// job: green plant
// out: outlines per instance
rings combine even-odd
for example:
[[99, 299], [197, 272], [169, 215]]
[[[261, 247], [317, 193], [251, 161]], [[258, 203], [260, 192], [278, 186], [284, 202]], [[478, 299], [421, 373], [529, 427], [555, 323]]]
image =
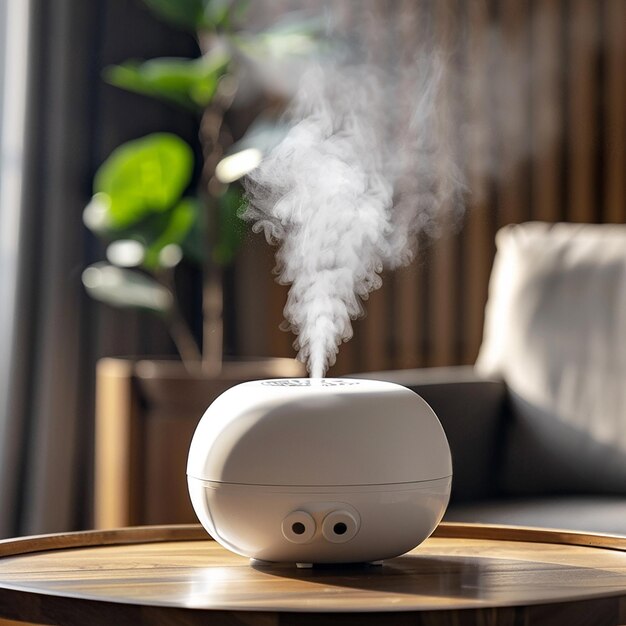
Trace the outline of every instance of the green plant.
[[[222, 267], [233, 260], [244, 230], [236, 212], [243, 202], [236, 180], [258, 164], [264, 152], [280, 139], [282, 131], [276, 120], [276, 97], [272, 103], [275, 115], [268, 117], [263, 109], [232, 155], [227, 152], [233, 141], [224, 119], [235, 99], [246, 69], [278, 57], [310, 55], [315, 50], [318, 25], [314, 22], [289, 19], [261, 33], [249, 34], [238, 26], [249, 3], [239, 0], [142, 0], [158, 17], [196, 34], [201, 55], [197, 58], [159, 58], [143, 61], [131, 60], [104, 70], [105, 80], [118, 87], [171, 103], [197, 117], [203, 160], [197, 189], [191, 189], [195, 162], [192, 148], [179, 137], [166, 133], [156, 133], [119, 145], [98, 170], [94, 180], [94, 195], [84, 211], [84, 224], [107, 243], [106, 260], [86, 268], [82, 280], [90, 296], [114, 306], [143, 308], [161, 316], [166, 322], [180, 354], [189, 369], [201, 364], [208, 374], [218, 373], [222, 363]], [[183, 258], [201, 265], [203, 276], [203, 345], [199, 348], [180, 311], [175, 290], [175, 268]]]

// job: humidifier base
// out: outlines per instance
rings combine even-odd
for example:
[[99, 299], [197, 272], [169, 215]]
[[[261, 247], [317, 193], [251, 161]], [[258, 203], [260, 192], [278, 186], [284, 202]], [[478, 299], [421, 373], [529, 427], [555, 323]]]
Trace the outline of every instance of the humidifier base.
[[189, 492], [199, 519], [212, 537], [228, 549], [252, 559], [252, 563], [259, 566], [275, 563], [325, 564], [376, 563], [408, 552], [430, 535], [441, 519], [449, 498], [451, 477], [409, 484], [338, 487], [308, 487], [294, 488], [224, 484], [188, 478]]
[[[362, 562], [345, 564], [347, 563], [308, 563], [296, 562], [296, 567], [299, 569], [310, 569], [318, 566], [322, 567], [327, 568], [335, 566], [345, 567], [347, 565], [358, 567], [378, 567], [383, 565], [384, 561], [379, 559], [378, 561]], [[251, 564], [253, 560], [255, 559], [251, 559]]]
[[[349, 563], [325, 563], [303, 562], [296, 562], [294, 566], [298, 569], [310, 569], [318, 567], [326, 569], [335, 567], [339, 567], [343, 569], [347, 566], [351, 566], [358, 568], [379, 567], [385, 564], [383, 560], [376, 561]], [[253, 558], [249, 558], [249, 562], [250, 566], [259, 570], [268, 570], [276, 568], [293, 567], [294, 563], [287, 562], [287, 563], [272, 562]]]

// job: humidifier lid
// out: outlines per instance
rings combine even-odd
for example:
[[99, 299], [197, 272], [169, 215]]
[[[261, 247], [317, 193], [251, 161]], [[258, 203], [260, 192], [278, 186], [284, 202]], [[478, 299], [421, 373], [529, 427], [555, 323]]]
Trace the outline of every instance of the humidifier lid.
[[336, 486], [397, 484], [440, 479], [452, 475], [449, 447], [442, 428], [434, 412], [422, 398], [405, 387], [387, 382], [351, 379], [281, 379], [243, 383], [226, 391], [209, 407], [198, 425], [191, 444], [187, 470], [188, 476], [202, 480], [234, 484], [290, 486]]

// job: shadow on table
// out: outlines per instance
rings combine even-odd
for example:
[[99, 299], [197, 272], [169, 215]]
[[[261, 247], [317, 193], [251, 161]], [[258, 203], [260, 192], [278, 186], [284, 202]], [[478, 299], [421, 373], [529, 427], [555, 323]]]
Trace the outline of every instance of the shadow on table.
[[407, 555], [384, 562], [381, 566], [361, 564], [317, 565], [307, 569], [298, 569], [294, 564], [256, 563], [251, 565], [257, 570], [273, 576], [316, 583], [321, 585], [389, 593], [429, 596], [448, 596], [452, 593], [457, 597], [473, 597], [484, 594], [484, 590], [479, 591], [483, 567], [482, 559], [471, 561], [467, 559], [421, 557]]
[[[510, 559], [476, 556], [465, 558], [406, 555], [383, 562], [382, 567], [363, 564], [335, 565], [318, 565], [308, 569], [298, 569], [294, 564], [254, 564], [254, 568], [269, 575], [323, 585], [329, 587], [348, 588], [393, 594], [418, 595], [424, 597], [486, 600], [519, 590], [520, 585], [533, 587], [537, 590], [548, 584], [553, 589], [572, 576], [573, 570], [585, 570], [589, 569], [549, 563], [534, 567], [532, 572], [520, 568], [520, 561]], [[609, 571], [595, 570], [595, 576], [612, 575]]]

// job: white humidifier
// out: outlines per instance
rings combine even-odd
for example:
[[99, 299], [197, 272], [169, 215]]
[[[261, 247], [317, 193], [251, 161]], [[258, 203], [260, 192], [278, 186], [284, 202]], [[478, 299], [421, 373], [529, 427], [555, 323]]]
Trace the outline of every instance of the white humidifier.
[[259, 561], [290, 562], [302, 565], [322, 563], [378, 562], [405, 553], [426, 539], [440, 522], [449, 500], [452, 472], [449, 444], [434, 412], [420, 396], [400, 385], [378, 381], [350, 379], [285, 379], [248, 382], [229, 389], [213, 402], [200, 421], [191, 444], [187, 470], [189, 491], [195, 512], [208, 533], [229, 550]]

